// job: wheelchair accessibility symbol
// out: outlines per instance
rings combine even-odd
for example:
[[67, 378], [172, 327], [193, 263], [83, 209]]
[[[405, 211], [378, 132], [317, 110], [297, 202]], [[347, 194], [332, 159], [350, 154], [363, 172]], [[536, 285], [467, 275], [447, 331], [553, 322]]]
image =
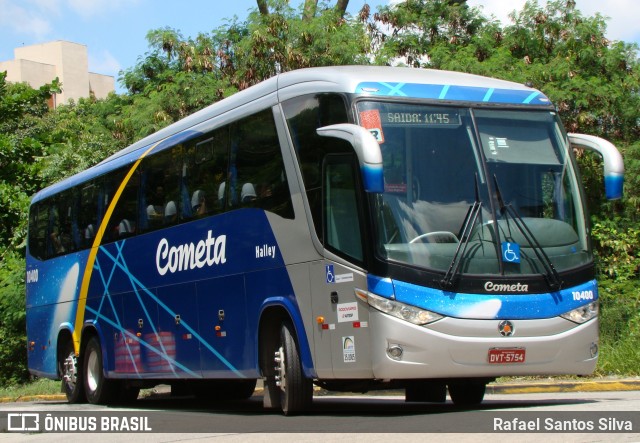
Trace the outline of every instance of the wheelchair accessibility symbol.
[[501, 243], [502, 249], [502, 261], [509, 263], [520, 263], [521, 256], [520, 253], [520, 246], [516, 243], [506, 242]]
[[334, 265], [327, 265], [325, 266], [326, 270], [326, 282], [329, 283], [335, 283]]

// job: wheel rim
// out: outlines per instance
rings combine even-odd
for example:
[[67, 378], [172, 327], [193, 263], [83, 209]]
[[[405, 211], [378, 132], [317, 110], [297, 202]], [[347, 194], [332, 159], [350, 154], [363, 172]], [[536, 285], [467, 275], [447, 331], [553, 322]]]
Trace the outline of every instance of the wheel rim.
[[91, 392], [95, 392], [97, 388], [99, 383], [100, 371], [101, 369], [99, 363], [98, 356], [96, 352], [91, 352], [87, 358], [87, 375], [86, 373], [87, 386]]
[[280, 346], [274, 357], [275, 367], [276, 375], [275, 373], [276, 384], [282, 392], [286, 392], [286, 361], [285, 354], [283, 346]]
[[77, 358], [73, 350], [66, 358], [63, 362], [63, 379], [67, 387], [70, 391], [74, 390], [77, 383], [77, 377], [78, 373], [77, 368]]

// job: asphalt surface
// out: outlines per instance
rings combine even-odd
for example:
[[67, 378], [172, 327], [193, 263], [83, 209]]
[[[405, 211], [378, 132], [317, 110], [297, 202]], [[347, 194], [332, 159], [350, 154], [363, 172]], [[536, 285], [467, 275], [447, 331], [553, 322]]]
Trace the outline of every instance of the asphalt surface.
[[[640, 377], [632, 378], [591, 378], [567, 380], [554, 379], [514, 380], [488, 384], [486, 390], [486, 394], [520, 394], [566, 392], [598, 392], [621, 391], [640, 391]], [[52, 395], [32, 395], [20, 397], [0, 397], [0, 403], [27, 401], [62, 401], [66, 398], [64, 394], [54, 394]], [[153, 390], [150, 396], [166, 396], [170, 394], [170, 386], [162, 385]], [[374, 391], [374, 395], [403, 395], [402, 391]], [[254, 395], [262, 395], [262, 384], [259, 380], [258, 386]], [[330, 395], [330, 392], [317, 389], [315, 395]]]

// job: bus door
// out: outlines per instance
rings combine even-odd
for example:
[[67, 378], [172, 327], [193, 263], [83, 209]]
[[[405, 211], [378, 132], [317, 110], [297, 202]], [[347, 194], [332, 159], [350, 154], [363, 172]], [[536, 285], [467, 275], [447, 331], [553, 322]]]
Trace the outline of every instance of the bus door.
[[[316, 342], [321, 346], [330, 348], [333, 371], [333, 376], [339, 378], [372, 377], [371, 364], [368, 306], [356, 298], [354, 288], [366, 289], [366, 275], [355, 266], [349, 266], [344, 262], [353, 262], [359, 264], [363, 262], [362, 215], [356, 189], [358, 169], [355, 156], [351, 154], [327, 155], [323, 168], [323, 233], [326, 259], [320, 264], [312, 265], [312, 286], [314, 315], [319, 324]], [[338, 256], [346, 260], [331, 260], [331, 256]], [[320, 324], [318, 317], [324, 318]], [[328, 338], [330, 345], [326, 344]]]

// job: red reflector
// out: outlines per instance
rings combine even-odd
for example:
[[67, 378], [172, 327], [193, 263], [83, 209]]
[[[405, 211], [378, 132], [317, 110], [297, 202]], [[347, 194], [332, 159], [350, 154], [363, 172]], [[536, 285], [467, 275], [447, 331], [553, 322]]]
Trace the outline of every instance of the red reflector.
[[353, 327], [356, 328], [360, 328], [361, 326], [361, 324], [358, 320], [357, 322], [353, 322]]
[[327, 330], [329, 329], [329, 325], [327, 324], [322, 324], [321, 326], [323, 330]]

